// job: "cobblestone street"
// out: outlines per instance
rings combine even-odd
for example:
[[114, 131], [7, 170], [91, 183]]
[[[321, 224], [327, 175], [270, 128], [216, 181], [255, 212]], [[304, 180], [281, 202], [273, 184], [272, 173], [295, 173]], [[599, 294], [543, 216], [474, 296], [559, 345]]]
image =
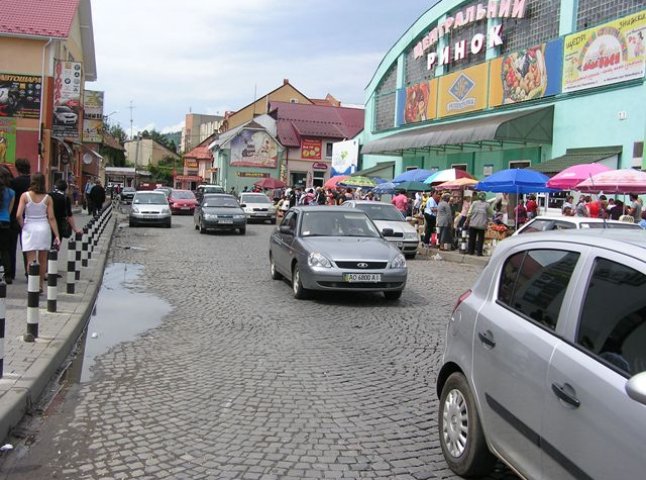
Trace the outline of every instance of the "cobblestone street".
[[[51, 408], [25, 458], [14, 458], [0, 470], [2, 478], [21, 479], [293, 479], [357, 478], [419, 480], [431, 478], [455, 479], [443, 460], [437, 436], [437, 404], [434, 383], [444, 341], [445, 323], [458, 295], [470, 286], [480, 267], [422, 259], [409, 261], [409, 283], [400, 301], [390, 303], [378, 294], [320, 295], [309, 301], [294, 300], [288, 283], [270, 280], [267, 256], [270, 225], [249, 225], [245, 236], [230, 234], [201, 235], [193, 229], [192, 217], [173, 217], [173, 229], [127, 228], [123, 215], [112, 246], [109, 262], [144, 265], [138, 289], [160, 296], [173, 307], [160, 326], [97, 357], [91, 382], [70, 387], [65, 399]], [[514, 478], [503, 467], [491, 479]]]

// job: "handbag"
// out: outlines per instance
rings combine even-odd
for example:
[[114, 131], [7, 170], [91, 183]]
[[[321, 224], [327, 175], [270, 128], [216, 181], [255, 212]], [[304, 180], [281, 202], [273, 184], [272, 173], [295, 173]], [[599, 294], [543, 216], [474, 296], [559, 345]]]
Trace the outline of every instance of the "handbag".
[[60, 238], [67, 238], [71, 237], [72, 231], [71, 227], [67, 219], [63, 219], [61, 220], [57, 220]]

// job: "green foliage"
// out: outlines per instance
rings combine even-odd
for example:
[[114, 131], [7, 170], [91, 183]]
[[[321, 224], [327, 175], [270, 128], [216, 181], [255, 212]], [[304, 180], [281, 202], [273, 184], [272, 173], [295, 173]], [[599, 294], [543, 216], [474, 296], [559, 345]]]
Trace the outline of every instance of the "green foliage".
[[173, 141], [169, 141], [167, 137], [154, 129], [150, 131], [146, 130], [141, 132], [141, 138], [146, 139], [151, 139], [158, 143], [162, 145], [173, 152], [176, 152], [176, 146]]
[[159, 161], [159, 165], [155, 166], [150, 165], [149, 170], [152, 175], [152, 181], [158, 183], [162, 183], [166, 185], [173, 185], [173, 170], [175, 170], [177, 166], [177, 162], [173, 157], [168, 156]]

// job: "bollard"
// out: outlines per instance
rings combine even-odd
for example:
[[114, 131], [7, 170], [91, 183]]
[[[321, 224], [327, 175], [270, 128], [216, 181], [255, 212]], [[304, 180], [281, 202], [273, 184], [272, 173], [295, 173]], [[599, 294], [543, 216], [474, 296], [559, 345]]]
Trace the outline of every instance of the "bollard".
[[47, 275], [47, 312], [57, 312], [57, 300], [58, 260], [58, 250], [53, 249], [48, 252]]
[[81, 261], [81, 266], [83, 267], [87, 267], [88, 265], [88, 228], [87, 226], [83, 228], [82, 240]]
[[75, 268], [76, 242], [74, 237], [70, 237], [68, 242], [67, 259], [67, 265], [66, 288], [66, 293], [71, 294], [75, 294]]
[[22, 339], [27, 342], [32, 342], [38, 337], [39, 315], [39, 300], [40, 290], [39, 286], [40, 280], [40, 267], [36, 260], [28, 267], [29, 272], [28, 279], [27, 320], [27, 332]]
[[7, 285], [5, 281], [4, 272], [4, 268], [0, 265], [0, 378], [4, 377], [3, 376], [4, 357], [5, 349], [5, 327], [6, 305]]
[[75, 236], [75, 280], [78, 281], [80, 280], [81, 259], [82, 237], [82, 233], [76, 233]]
[[[92, 219], [88, 224], [88, 231], [87, 252], [87, 256], [88, 260], [92, 258], [95, 230], [95, 219]], [[88, 265], [83, 265], [86, 266]]]
[[467, 248], [468, 234], [466, 229], [462, 229], [461, 234], [460, 248], [459, 249], [460, 253], [465, 253], [467, 252]]

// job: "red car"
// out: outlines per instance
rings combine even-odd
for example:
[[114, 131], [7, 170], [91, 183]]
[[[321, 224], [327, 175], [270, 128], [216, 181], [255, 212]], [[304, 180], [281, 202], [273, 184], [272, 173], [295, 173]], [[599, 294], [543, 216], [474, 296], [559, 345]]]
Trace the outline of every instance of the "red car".
[[179, 190], [173, 189], [168, 196], [169, 203], [172, 214], [188, 214], [193, 215], [196, 207], [198, 203], [193, 192], [189, 190]]

